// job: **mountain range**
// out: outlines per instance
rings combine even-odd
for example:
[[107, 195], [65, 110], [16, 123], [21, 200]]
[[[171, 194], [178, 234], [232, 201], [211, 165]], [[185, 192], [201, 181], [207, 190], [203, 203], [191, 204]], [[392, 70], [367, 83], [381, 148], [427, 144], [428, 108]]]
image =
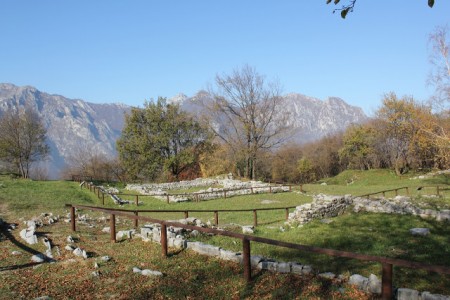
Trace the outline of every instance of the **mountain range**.
[[[69, 99], [60, 95], [54, 95], [43, 92], [31, 86], [16, 86], [12, 84], [2, 83], [0, 87], [0, 116], [13, 107], [31, 107], [39, 114], [47, 129], [47, 138], [51, 151], [51, 156], [47, 164], [49, 178], [58, 178], [60, 172], [70, 159], [88, 151], [92, 151], [101, 155], [112, 156], [116, 155], [116, 142], [124, 125], [124, 116], [131, 111], [131, 106], [119, 103], [101, 104], [90, 103], [79, 99]], [[319, 99], [295, 93], [284, 95], [286, 104], [282, 109], [290, 112], [291, 118], [288, 122], [296, 129], [292, 138], [294, 142], [303, 143], [316, 140], [344, 129], [351, 124], [364, 122], [367, 118], [361, 108], [350, 105], [340, 98], [332, 97], [323, 101]], [[205, 91], [201, 91], [191, 97], [180, 94], [168, 100], [179, 103], [182, 109], [191, 112], [201, 112], [200, 101], [211, 96]]]

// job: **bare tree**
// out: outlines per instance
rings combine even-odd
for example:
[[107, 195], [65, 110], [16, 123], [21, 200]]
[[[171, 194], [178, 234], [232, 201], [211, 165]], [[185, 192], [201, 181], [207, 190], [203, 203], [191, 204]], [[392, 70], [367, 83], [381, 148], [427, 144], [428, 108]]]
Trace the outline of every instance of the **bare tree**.
[[429, 43], [431, 47], [430, 60], [432, 67], [428, 80], [428, 83], [435, 88], [435, 94], [432, 98], [432, 103], [435, 110], [437, 109], [445, 111], [449, 109], [450, 99], [450, 34], [448, 26], [439, 26], [429, 37]]
[[46, 130], [37, 113], [30, 108], [25, 108], [24, 110], [12, 109], [6, 112], [0, 119], [0, 159], [13, 165], [19, 174], [24, 178], [29, 178], [31, 166], [36, 162], [44, 160], [48, 157], [50, 149], [46, 142]]
[[229, 75], [216, 75], [216, 89], [210, 92], [213, 96], [212, 102], [207, 102], [206, 107], [215, 122], [212, 127], [215, 134], [235, 151], [236, 157], [243, 156], [245, 160], [245, 177], [256, 179], [256, 165], [260, 151], [273, 148], [285, 140], [290, 126], [288, 125], [289, 115], [281, 110], [284, 100], [280, 95], [280, 87], [274, 83], [266, 83], [265, 78], [257, 73], [255, 69], [246, 65], [240, 69], [236, 69]]

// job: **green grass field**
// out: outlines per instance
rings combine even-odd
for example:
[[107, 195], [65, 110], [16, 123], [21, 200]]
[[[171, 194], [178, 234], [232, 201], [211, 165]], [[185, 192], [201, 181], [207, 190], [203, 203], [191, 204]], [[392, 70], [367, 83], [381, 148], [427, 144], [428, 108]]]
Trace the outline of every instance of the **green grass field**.
[[[166, 259], [161, 259], [160, 245], [144, 243], [137, 239], [113, 244], [109, 242], [109, 235], [101, 232], [101, 227], [110, 225], [105, 223], [93, 228], [80, 226], [76, 234], [82, 247], [93, 253], [93, 258], [78, 261], [73, 264], [65, 262], [74, 256], [64, 251], [65, 237], [71, 233], [69, 224], [62, 222], [39, 228], [42, 233], [51, 237], [53, 244], [58, 245], [62, 252], [57, 264], [45, 264], [36, 269], [28, 266], [30, 255], [11, 256], [11, 251], [21, 249], [18, 233], [24, 227], [22, 221], [42, 213], [67, 214], [66, 203], [89, 205], [101, 205], [101, 201], [95, 194], [73, 182], [56, 181], [42, 182], [12, 179], [6, 176], [0, 176], [0, 218], [10, 223], [19, 223], [20, 227], [9, 234], [3, 231], [0, 242], [0, 273], [4, 279], [4, 285], [0, 286], [0, 299], [29, 298], [47, 295], [60, 299], [91, 298], [93, 291], [102, 291], [100, 298], [135, 299], [152, 298], [159, 299], [170, 298], [174, 299], [185, 298], [208, 299], [214, 298], [245, 299], [275, 298], [284, 299], [346, 299], [363, 298], [367, 296], [347, 286], [344, 295], [327, 281], [317, 279], [261, 272], [254, 274], [255, 280], [249, 287], [242, 278], [242, 268], [238, 265], [196, 255], [188, 251], [183, 251]], [[347, 213], [326, 224], [317, 220], [296, 229], [284, 226], [285, 210], [258, 212], [258, 225], [255, 234], [264, 237], [315, 246], [404, 259], [446, 266], [450, 266], [450, 232], [449, 223], [441, 223], [408, 216], [363, 213], [359, 214]], [[170, 204], [151, 197], [140, 197], [141, 204], [138, 209], [175, 209], [179, 210], [200, 209], [209, 210], [232, 209], [246, 209], [294, 206], [310, 202], [312, 195], [320, 193], [360, 195], [398, 187], [408, 186], [414, 203], [423, 207], [438, 209], [450, 209], [449, 177], [442, 175], [428, 179], [399, 178], [382, 169], [363, 172], [347, 171], [334, 178], [326, 180], [327, 185], [311, 184], [302, 186], [305, 193], [299, 193], [299, 187], [290, 193], [248, 195], [193, 203]], [[252, 242], [252, 253], [283, 261], [293, 261], [309, 264], [321, 272], [329, 271], [347, 275], [358, 273], [367, 276], [371, 273], [379, 276], [381, 267], [377, 264], [347, 259], [339, 259], [280, 248]], [[394, 286], [450, 295], [450, 279], [448, 275], [442, 275], [404, 268], [394, 268]], [[253, 212], [231, 213], [219, 213], [219, 225], [235, 229], [234, 224], [253, 225]], [[242, 251], [240, 241], [222, 237], [200, 236], [199, 240], [231, 250]], [[133, 266], [158, 269], [167, 275], [162, 278], [156, 279], [135, 275], [130, 271]], [[113, 257], [113, 262], [100, 263], [101, 276], [94, 278], [90, 275], [95, 261], [104, 254]], [[409, 235], [409, 228], [426, 227], [431, 229], [432, 234], [424, 238]], [[147, 213], [152, 217], [160, 219], [180, 219], [185, 215], [181, 213]], [[417, 190], [418, 186], [441, 185], [440, 197], [426, 198], [427, 193], [436, 193], [432, 188]], [[190, 216], [213, 222], [214, 213], [191, 213]], [[117, 229], [130, 229], [132, 222], [120, 218]], [[44, 251], [43, 243], [29, 247], [38, 251]], [[118, 207], [108, 198], [105, 207]], [[94, 212], [82, 211], [92, 216], [100, 216]], [[123, 207], [131, 209], [137, 208], [131, 204]], [[124, 197], [134, 201], [133, 196]]]

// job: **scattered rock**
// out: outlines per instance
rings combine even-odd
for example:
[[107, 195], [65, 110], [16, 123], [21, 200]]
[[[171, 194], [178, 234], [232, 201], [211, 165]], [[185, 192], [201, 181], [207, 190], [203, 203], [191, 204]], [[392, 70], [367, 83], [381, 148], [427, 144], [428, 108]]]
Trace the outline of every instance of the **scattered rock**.
[[18, 256], [16, 255], [20, 255], [23, 253], [20, 251], [12, 251], [12, 253], [10, 254], [14, 255]]
[[46, 256], [44, 254], [40, 253], [33, 255], [31, 258], [32, 261], [37, 263], [41, 263], [45, 262], [46, 258]]
[[65, 250], [70, 251], [74, 251], [76, 248], [74, 246], [70, 245], [66, 245], [65, 248]]
[[397, 300], [420, 300], [419, 296], [419, 292], [416, 290], [404, 288], [399, 288], [397, 291]]
[[368, 287], [368, 291], [374, 294], [381, 294], [382, 290], [382, 283], [381, 281], [376, 275], [372, 274], [369, 277]]
[[334, 273], [330, 272], [325, 272], [327, 273], [322, 273], [318, 274], [319, 277], [327, 279], [332, 279], [336, 278], [336, 275]]
[[430, 229], [426, 228], [413, 228], [409, 230], [412, 235], [415, 235], [426, 236], [430, 234]]
[[325, 224], [329, 224], [333, 222], [334, 222], [334, 220], [328, 219], [321, 219], [320, 222]]
[[350, 276], [348, 283], [351, 285], [357, 286], [355, 287], [360, 290], [365, 291], [367, 290], [368, 282], [369, 284], [369, 279], [365, 277], [358, 274], [353, 274], [355, 275]]
[[94, 271], [90, 274], [94, 277], [99, 277], [100, 276], [100, 272], [98, 271]]
[[32, 226], [25, 229], [21, 230], [19, 236], [29, 244], [31, 245], [39, 243], [37, 237], [35, 233], [35, 227], [32, 227]]
[[146, 269], [145, 269], [141, 271], [141, 274], [145, 276], [163, 276], [163, 273], [159, 272], [161, 271], [157, 271]]
[[253, 234], [254, 232], [254, 227], [252, 226], [242, 226], [242, 230], [243, 234]]

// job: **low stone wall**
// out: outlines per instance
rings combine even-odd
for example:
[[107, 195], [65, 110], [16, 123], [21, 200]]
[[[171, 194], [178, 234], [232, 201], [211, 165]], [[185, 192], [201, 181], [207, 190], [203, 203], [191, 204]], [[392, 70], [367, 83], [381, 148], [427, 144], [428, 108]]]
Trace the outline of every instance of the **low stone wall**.
[[296, 223], [301, 224], [307, 223], [314, 219], [321, 219], [333, 217], [340, 215], [349, 207], [353, 205], [353, 211], [357, 213], [362, 211], [377, 213], [402, 214], [409, 214], [428, 219], [434, 219], [438, 221], [450, 221], [450, 210], [439, 210], [423, 209], [413, 205], [410, 201], [410, 197], [398, 196], [392, 199], [381, 198], [377, 200], [373, 200], [359, 197], [352, 197], [351, 195], [339, 196], [331, 196], [320, 194], [313, 197], [313, 202], [296, 207], [295, 211], [289, 214], [287, 224], [292, 225]]
[[[271, 192], [275, 193], [280, 192], [285, 192], [289, 191], [289, 187], [285, 186], [275, 186], [269, 187], [270, 184], [259, 181], [242, 181], [230, 179], [202, 179], [200, 178], [192, 181], [185, 181], [157, 184], [144, 184], [140, 185], [132, 184], [127, 184], [126, 189], [136, 191], [141, 194], [154, 196], [155, 198], [173, 203], [189, 201], [204, 200], [210, 200], [224, 197], [224, 192], [226, 192], [227, 197], [232, 196]], [[210, 187], [207, 189], [181, 195], [170, 195], [166, 192], [169, 190], [181, 190], [196, 187], [206, 187]], [[223, 186], [220, 188], [212, 188], [211, 185], [218, 185]]]
[[352, 203], [352, 199], [350, 195], [342, 196], [329, 196], [322, 194], [320, 194], [313, 197], [313, 202], [297, 206], [294, 212], [289, 214], [288, 221], [287, 223], [291, 224], [295, 223], [304, 224], [309, 222], [314, 219], [321, 219], [325, 218], [334, 217], [343, 214], [346, 208]]

